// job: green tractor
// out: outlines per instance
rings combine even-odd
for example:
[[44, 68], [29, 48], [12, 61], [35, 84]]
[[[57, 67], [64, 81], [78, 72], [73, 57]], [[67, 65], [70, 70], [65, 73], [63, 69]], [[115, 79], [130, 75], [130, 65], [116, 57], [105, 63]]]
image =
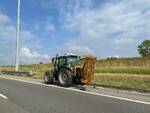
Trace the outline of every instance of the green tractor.
[[87, 56], [83, 57], [74, 55], [68, 55], [60, 56], [56, 55], [56, 57], [52, 58], [52, 60], [53, 68], [49, 70], [51, 71], [46, 71], [44, 75], [44, 82], [47, 84], [51, 84], [55, 82], [59, 85], [62, 86], [70, 86], [75, 84], [79, 85], [80, 84], [86, 84], [91, 82], [93, 77], [94, 69], [94, 62], [95, 58], [92, 56]]

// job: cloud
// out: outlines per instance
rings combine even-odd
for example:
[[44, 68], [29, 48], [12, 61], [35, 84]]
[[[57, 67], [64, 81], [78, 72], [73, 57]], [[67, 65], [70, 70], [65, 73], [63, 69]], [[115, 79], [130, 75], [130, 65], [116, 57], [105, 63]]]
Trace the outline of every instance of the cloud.
[[[69, 47], [66, 51], [67, 53], [74, 53], [74, 54], [84, 54], [85, 55], [85, 54], [92, 54], [93, 52], [92, 49], [86, 46], [81, 46], [81, 45], [65, 45]], [[69, 46], [70, 46], [70, 47]]]
[[55, 26], [53, 24], [49, 23], [47, 23], [45, 27], [45, 31], [51, 33], [49, 32], [54, 32], [55, 30]]
[[13, 56], [14, 52], [11, 51], [14, 51], [15, 44], [14, 47], [12, 43], [15, 43], [14, 38], [14, 36], [13, 38], [15, 32], [15, 28], [11, 25], [11, 19], [6, 15], [0, 12], [0, 54], [1, 52], [0, 57], [0, 65], [5, 65], [14, 63], [11, 61], [14, 60]]
[[121, 39], [116, 39], [115, 42], [118, 43], [128, 43], [133, 42], [135, 41], [131, 38], [119, 38]]
[[0, 24], [5, 24], [10, 22], [10, 18], [6, 15], [5, 15], [2, 13], [0, 13]]
[[49, 62], [50, 58], [49, 56], [45, 54], [41, 54], [34, 51], [32, 51], [27, 47], [22, 47], [21, 50], [21, 59], [22, 57], [21, 62], [22, 60], [23, 64], [31, 63], [35, 63], [44, 62], [42, 63], [46, 62], [45, 63]]
[[[104, 57], [105, 56], [116, 55], [116, 54], [120, 56], [137, 56], [138, 54], [136, 50], [138, 45], [142, 40], [146, 39], [150, 39], [150, 31], [149, 33], [150, 25], [150, 1], [148, 0], [137, 0], [131, 1], [127, 0], [119, 1], [116, 0], [116, 2], [111, 2], [107, 1], [96, 7], [90, 7], [93, 6], [94, 1], [87, 5], [89, 7], [86, 7], [86, 3], [82, 5], [83, 4], [80, 0], [76, 5], [68, 5], [68, 6], [70, 10], [67, 10], [62, 13], [63, 17], [64, 17], [63, 22], [64, 23], [62, 27], [73, 31], [78, 33], [78, 35], [74, 37], [72, 37], [63, 45], [67, 48], [68, 43], [73, 46], [76, 45], [80, 46], [84, 46], [92, 49], [93, 50], [95, 55]], [[80, 5], [85, 6], [85, 7], [80, 7], [82, 6]]]
[[[16, 46], [16, 27], [13, 25], [12, 20], [10, 17], [5, 14], [1, 12], [0, 13], [0, 46], [1, 44], [0, 49], [0, 54], [1, 52], [0, 59], [0, 65], [14, 65], [15, 63], [15, 54], [16, 48], [15, 50]], [[37, 38], [38, 37], [34, 35], [31, 31], [22, 29], [20, 31], [20, 45], [23, 46], [27, 46], [33, 49], [36, 49], [39, 45], [40, 47], [40, 43], [39, 41], [41, 40], [36, 40]]]
[[33, 25], [33, 29], [38, 32], [42, 32], [42, 35], [48, 35], [46, 34], [51, 35], [52, 32], [53, 34], [56, 30], [56, 26], [52, 23], [52, 19], [53, 18], [49, 17], [45, 20], [43, 20], [39, 22], [34, 23]]

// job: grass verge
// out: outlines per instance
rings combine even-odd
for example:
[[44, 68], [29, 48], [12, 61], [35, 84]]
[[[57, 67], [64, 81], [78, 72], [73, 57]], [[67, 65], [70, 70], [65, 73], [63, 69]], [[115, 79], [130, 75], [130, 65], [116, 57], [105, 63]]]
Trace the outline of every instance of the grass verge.
[[[39, 79], [43, 77], [43, 75], [46, 71], [50, 70], [51, 65], [49, 64], [34, 64], [32, 65], [22, 65], [20, 66], [20, 70], [24, 71], [28, 71], [31, 70], [33, 74], [32, 76], [29, 77], [38, 78]], [[1, 65], [0, 70], [15, 70], [15, 67], [13, 66], [2, 66]]]
[[102, 86], [115, 87], [122, 89], [130, 89], [145, 90], [149, 90], [150, 92], [150, 76], [148, 75], [137, 75], [121, 74], [109, 74], [99, 73], [94, 75], [94, 79], [93, 81], [94, 83]]
[[129, 74], [139, 74], [150, 75], [150, 67], [99, 67], [95, 69], [95, 73], [114, 73]]

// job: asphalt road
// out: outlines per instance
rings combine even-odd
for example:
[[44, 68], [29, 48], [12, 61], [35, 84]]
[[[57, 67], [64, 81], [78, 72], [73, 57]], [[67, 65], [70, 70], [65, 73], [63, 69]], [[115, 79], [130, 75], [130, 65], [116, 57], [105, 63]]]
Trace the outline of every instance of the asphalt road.
[[0, 93], [8, 97], [8, 99], [6, 99], [0, 96], [0, 113], [150, 113], [150, 105], [146, 104], [139, 103], [127, 101], [119, 99], [110, 98], [102, 96], [89, 94], [75, 91], [47, 86], [35, 84], [22, 82], [20, 81], [10, 80], [2, 78], [0, 78]]

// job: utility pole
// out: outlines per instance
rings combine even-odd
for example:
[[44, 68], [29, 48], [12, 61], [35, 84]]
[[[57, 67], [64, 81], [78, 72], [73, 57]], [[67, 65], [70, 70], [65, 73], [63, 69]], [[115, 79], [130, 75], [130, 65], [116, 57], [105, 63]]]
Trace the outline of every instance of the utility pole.
[[17, 13], [18, 11], [17, 20], [16, 34], [16, 63], [15, 70], [18, 71], [19, 71], [19, 42], [20, 28], [20, 0], [18, 0], [18, 9]]

